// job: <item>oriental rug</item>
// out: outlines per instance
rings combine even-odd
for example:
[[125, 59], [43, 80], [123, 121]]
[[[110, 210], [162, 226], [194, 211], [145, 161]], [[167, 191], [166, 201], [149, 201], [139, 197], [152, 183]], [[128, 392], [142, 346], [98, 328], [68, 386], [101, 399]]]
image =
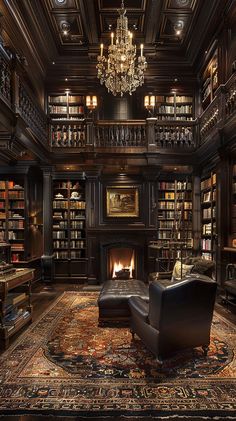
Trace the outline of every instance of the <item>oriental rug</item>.
[[236, 419], [236, 359], [234, 354], [236, 342], [236, 327], [216, 313], [213, 322], [210, 349], [208, 356], [204, 357], [201, 348], [183, 352], [164, 362], [163, 366], [158, 366], [154, 358], [137, 337], [133, 341], [128, 327], [110, 326], [98, 327], [97, 293], [66, 292], [33, 324], [26, 331], [0, 358], [0, 415], [24, 414], [73, 416], [84, 417], [118, 416], [142, 418], [152, 416], [159, 419], [170, 419], [176, 417], [193, 419], [202, 416], [214, 419]]

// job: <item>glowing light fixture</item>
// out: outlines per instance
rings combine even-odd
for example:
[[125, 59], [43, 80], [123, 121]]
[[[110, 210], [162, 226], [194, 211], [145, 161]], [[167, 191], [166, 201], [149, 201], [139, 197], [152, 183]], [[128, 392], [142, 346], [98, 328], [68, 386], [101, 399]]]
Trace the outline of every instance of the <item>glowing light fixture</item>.
[[123, 0], [122, 0], [121, 7], [118, 11], [119, 17], [117, 20], [117, 25], [115, 33], [111, 32], [111, 43], [108, 48], [108, 56], [105, 58], [104, 51], [104, 45], [100, 44], [100, 54], [97, 59], [98, 61], [96, 68], [97, 68], [97, 76], [100, 80], [100, 84], [105, 84], [109, 92], [116, 96], [118, 94], [122, 95], [127, 92], [131, 95], [137, 88], [139, 86], [143, 85], [144, 81], [144, 72], [146, 71], [147, 65], [146, 59], [143, 54], [144, 46], [142, 43], [140, 46], [140, 56], [136, 57], [136, 45], [133, 44], [133, 34], [128, 29], [128, 18], [125, 16], [126, 12]]

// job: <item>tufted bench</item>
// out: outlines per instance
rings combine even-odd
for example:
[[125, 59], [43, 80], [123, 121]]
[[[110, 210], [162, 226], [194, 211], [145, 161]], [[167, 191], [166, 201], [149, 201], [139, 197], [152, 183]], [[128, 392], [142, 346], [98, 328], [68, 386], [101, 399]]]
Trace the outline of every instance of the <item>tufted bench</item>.
[[103, 286], [98, 299], [99, 315], [99, 322], [111, 320], [128, 320], [130, 316], [130, 312], [128, 302], [129, 297], [134, 296], [139, 296], [148, 302], [149, 296], [148, 286], [143, 282], [139, 280], [131, 279], [133, 280], [109, 280], [105, 282]]

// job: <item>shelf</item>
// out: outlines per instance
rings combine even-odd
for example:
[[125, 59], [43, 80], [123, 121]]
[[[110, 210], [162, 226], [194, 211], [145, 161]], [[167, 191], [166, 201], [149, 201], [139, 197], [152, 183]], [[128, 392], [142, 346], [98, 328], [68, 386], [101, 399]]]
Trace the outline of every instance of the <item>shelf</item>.
[[223, 247], [223, 251], [232, 252], [232, 253], [236, 253], [236, 248], [230, 247]]

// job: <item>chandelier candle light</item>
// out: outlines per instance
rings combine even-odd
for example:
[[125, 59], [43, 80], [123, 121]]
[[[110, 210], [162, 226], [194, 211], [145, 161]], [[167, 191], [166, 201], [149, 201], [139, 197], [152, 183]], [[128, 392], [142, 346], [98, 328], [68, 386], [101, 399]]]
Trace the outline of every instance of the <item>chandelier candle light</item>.
[[104, 47], [101, 43], [100, 50], [100, 54], [97, 59], [98, 63], [96, 67], [98, 71], [97, 76], [100, 80], [101, 84], [105, 84], [109, 92], [111, 91], [114, 96], [118, 94], [122, 95], [127, 92], [131, 95], [133, 91], [135, 91], [137, 87], [143, 85], [144, 81], [144, 73], [147, 67], [147, 63], [144, 55], [143, 54], [143, 44], [140, 45], [140, 56], [136, 59], [136, 45], [133, 45], [133, 34], [128, 29], [128, 18], [125, 16], [126, 12], [123, 0], [122, 0], [121, 7], [118, 11], [119, 17], [117, 20], [117, 25], [115, 33], [111, 33], [111, 43], [108, 48], [108, 57], [106, 58], [103, 54]]

